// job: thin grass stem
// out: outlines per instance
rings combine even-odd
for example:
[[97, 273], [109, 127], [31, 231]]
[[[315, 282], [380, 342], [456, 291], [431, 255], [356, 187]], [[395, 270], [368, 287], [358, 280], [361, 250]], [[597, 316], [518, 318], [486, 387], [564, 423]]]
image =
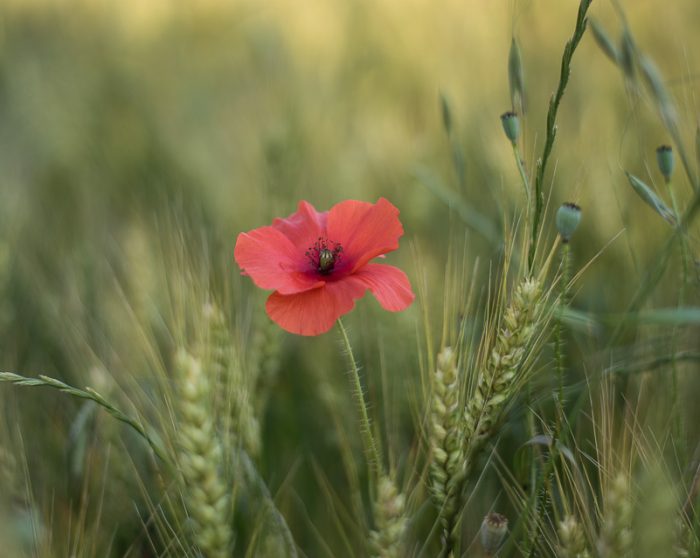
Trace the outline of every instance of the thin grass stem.
[[587, 22], [586, 14], [592, 0], [581, 0], [578, 11], [575, 29], [573, 35], [566, 44], [562, 58], [559, 84], [555, 93], [550, 100], [546, 123], [546, 133], [544, 147], [542, 156], [538, 162], [535, 178], [535, 199], [531, 235], [531, 241], [528, 259], [528, 269], [531, 269], [535, 258], [538, 234], [544, 208], [544, 173], [553, 147], [557, 129], [556, 120], [558, 109], [569, 79], [571, 62], [575, 51], [585, 31]]
[[146, 441], [153, 451], [165, 464], [172, 466], [172, 463], [165, 450], [157, 440], [147, 432], [146, 427], [138, 420], [126, 414], [117, 408], [96, 391], [90, 388], [82, 389], [76, 388], [57, 379], [42, 375], [35, 378], [26, 377], [15, 373], [5, 372], [0, 372], [0, 382], [8, 382], [19, 386], [40, 387], [51, 387], [74, 397], [94, 401], [117, 420], [129, 426], [135, 431]]

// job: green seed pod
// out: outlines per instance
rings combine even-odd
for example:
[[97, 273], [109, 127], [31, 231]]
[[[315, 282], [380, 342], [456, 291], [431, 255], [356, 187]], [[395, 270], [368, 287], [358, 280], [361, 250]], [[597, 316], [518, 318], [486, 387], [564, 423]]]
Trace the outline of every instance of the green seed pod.
[[673, 151], [670, 145], [660, 145], [656, 151], [657, 161], [659, 169], [667, 182], [669, 182], [675, 166], [675, 160]]
[[581, 217], [581, 209], [577, 204], [567, 202], [562, 205], [557, 212], [556, 219], [556, 227], [564, 243], [568, 242], [580, 223]]
[[449, 102], [444, 94], [440, 92], [440, 101], [443, 124], [445, 130], [449, 136], [452, 132], [452, 113]]
[[518, 138], [520, 134], [520, 125], [518, 115], [511, 111], [509, 111], [501, 115], [501, 119], [504, 131], [509, 140], [514, 144], [516, 143]]
[[644, 202], [648, 204], [652, 208], [664, 219], [671, 225], [675, 226], [677, 221], [677, 217], [674, 211], [667, 206], [664, 202], [653, 190], [637, 177], [625, 171], [626, 175], [631, 186]]
[[626, 79], [630, 82], [635, 83], [635, 70], [636, 48], [629, 30], [625, 29], [621, 41], [620, 54], [618, 60]]
[[611, 60], [617, 64], [620, 57], [617, 47], [613, 43], [605, 31], [596, 20], [589, 18], [589, 25], [592, 32], [592, 36], [599, 47]]
[[507, 533], [508, 527], [508, 520], [505, 516], [495, 512], [491, 512], [485, 516], [480, 529], [480, 539], [483, 547], [488, 556], [493, 556], [498, 551]]
[[658, 68], [654, 62], [647, 56], [640, 56], [639, 65], [642, 74], [650, 91], [658, 103], [668, 102], [669, 96], [662, 77]]
[[524, 75], [521, 55], [519, 45], [513, 36], [509, 53], [508, 62], [508, 71], [511, 99], [513, 110], [519, 110], [524, 113], [525, 111], [525, 104]]
[[677, 111], [674, 103], [667, 90], [660, 72], [652, 60], [646, 56], [642, 56], [639, 61], [639, 65], [641, 72], [650, 91], [656, 102], [660, 114], [664, 123], [669, 129], [673, 129], [677, 124]]

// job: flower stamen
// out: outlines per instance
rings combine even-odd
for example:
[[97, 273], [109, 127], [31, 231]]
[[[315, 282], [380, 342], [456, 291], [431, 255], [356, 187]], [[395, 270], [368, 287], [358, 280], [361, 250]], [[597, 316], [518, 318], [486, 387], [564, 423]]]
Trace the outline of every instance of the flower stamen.
[[342, 250], [342, 246], [338, 243], [319, 237], [317, 241], [305, 253], [305, 254], [314, 270], [323, 275], [328, 275], [333, 271], [335, 266], [340, 260]]

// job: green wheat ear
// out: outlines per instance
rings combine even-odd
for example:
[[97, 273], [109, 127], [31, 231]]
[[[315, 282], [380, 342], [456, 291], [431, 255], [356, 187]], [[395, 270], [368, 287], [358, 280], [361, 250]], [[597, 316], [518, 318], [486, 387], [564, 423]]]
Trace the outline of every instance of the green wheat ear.
[[204, 316], [207, 326], [207, 335], [205, 349], [206, 358], [205, 363], [216, 386], [213, 394], [216, 410], [215, 414], [222, 424], [226, 443], [232, 448], [239, 444], [252, 458], [257, 458], [261, 451], [261, 429], [253, 403], [251, 392], [254, 388], [255, 378], [247, 377], [233, 341], [233, 336], [228, 326], [224, 315], [218, 307], [209, 303], [204, 310]]
[[178, 463], [181, 475], [183, 497], [190, 520], [193, 541], [206, 558], [224, 558], [229, 556], [232, 536], [230, 524], [231, 507], [228, 487], [220, 475], [223, 468], [223, 449], [217, 438], [210, 410], [212, 399], [210, 380], [202, 368], [200, 361], [181, 349], [176, 356], [176, 366], [179, 383], [179, 426], [177, 436], [179, 448]]
[[501, 328], [498, 332], [494, 346], [479, 373], [476, 387], [466, 406], [464, 414], [465, 443], [465, 456], [468, 461], [472, 461], [487, 441], [494, 433], [494, 429], [505, 406], [516, 393], [518, 388], [523, 384], [527, 371], [523, 365], [529, 356], [528, 350], [536, 335], [541, 333], [539, 328], [544, 302], [542, 285], [538, 279], [526, 278], [517, 286], [511, 302], [504, 312]]
[[255, 396], [255, 407], [257, 416], [263, 417], [271, 393], [277, 381], [277, 377], [281, 369], [282, 329], [269, 319], [260, 322], [254, 331], [251, 342], [251, 349], [248, 362], [256, 383]]
[[440, 511], [443, 526], [447, 527], [448, 518], [456, 513], [459, 487], [463, 473], [464, 465], [462, 417], [459, 398], [460, 389], [456, 354], [451, 347], [444, 347], [437, 356], [437, 365], [433, 378], [433, 394], [431, 402], [431, 436], [430, 440], [432, 455], [430, 469], [430, 487], [434, 500]]
[[620, 472], [613, 477], [606, 489], [604, 496], [604, 508], [598, 543], [598, 553], [603, 558], [617, 558], [630, 557], [632, 549], [632, 505], [630, 495], [630, 480], [625, 473]]
[[559, 522], [557, 531], [559, 538], [559, 545], [557, 549], [557, 558], [590, 558], [590, 553], [587, 548], [587, 543], [584, 531], [580, 523], [574, 516], [569, 515]]
[[479, 453], [489, 439], [496, 434], [496, 428], [504, 410], [529, 377], [538, 347], [536, 341], [542, 337], [543, 326], [547, 323], [546, 301], [547, 295], [539, 278], [523, 278], [516, 287], [509, 304], [503, 312], [498, 331], [484, 338], [485, 350], [476, 371], [475, 385], [464, 407], [460, 407], [458, 399], [460, 394], [455, 355], [448, 347], [440, 353], [433, 386], [431, 447], [433, 451], [431, 467], [431, 487], [434, 499], [440, 508], [440, 519], [443, 530], [443, 557], [454, 551], [459, 542], [458, 527], [465, 481]]
[[370, 534], [370, 540], [373, 558], [398, 558], [403, 555], [401, 551], [401, 539], [406, 527], [407, 519], [405, 512], [405, 495], [400, 493], [393, 479], [389, 476], [383, 474], [378, 481], [376, 500], [374, 506], [374, 515], [376, 527]]

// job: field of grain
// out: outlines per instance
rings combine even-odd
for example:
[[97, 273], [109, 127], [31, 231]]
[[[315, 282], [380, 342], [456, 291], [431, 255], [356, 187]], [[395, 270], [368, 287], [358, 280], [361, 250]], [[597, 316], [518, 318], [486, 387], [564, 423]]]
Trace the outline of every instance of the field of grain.
[[[5, 0], [0, 6], [0, 556], [14, 557], [521, 557], [700, 557], [700, 306], [700, 4], [695, 0], [496, 0], [297, 0], [150, 0]], [[275, 233], [295, 222], [304, 237], [254, 243], [277, 218]], [[329, 222], [317, 229], [304, 219], [281, 221], [312, 206]]]

